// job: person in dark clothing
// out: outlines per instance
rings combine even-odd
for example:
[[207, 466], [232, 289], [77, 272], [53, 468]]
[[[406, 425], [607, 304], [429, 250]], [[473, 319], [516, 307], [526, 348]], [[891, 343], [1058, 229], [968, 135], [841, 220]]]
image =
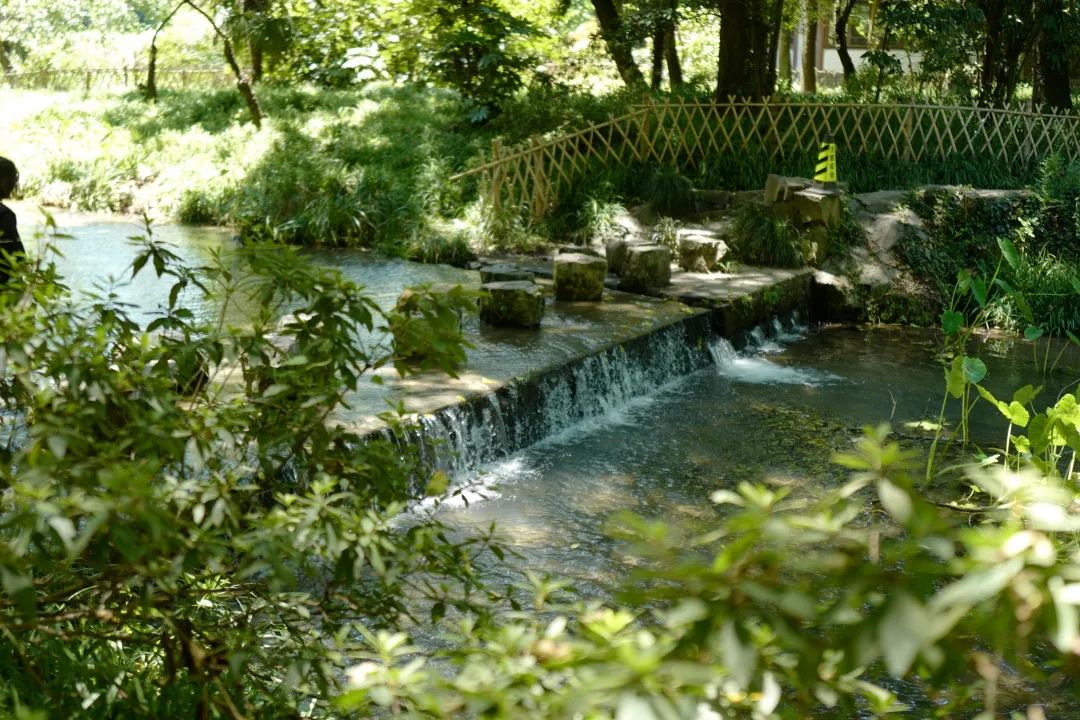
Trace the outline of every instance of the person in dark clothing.
[[[0, 202], [0, 252], [0, 285], [6, 284], [12, 268], [7, 257], [3, 253], [13, 257], [22, 255], [25, 251], [18, 232], [15, 213], [9, 208]], [[5, 200], [11, 197], [18, 183], [19, 173], [13, 162], [4, 157], [0, 157], [0, 201]]]

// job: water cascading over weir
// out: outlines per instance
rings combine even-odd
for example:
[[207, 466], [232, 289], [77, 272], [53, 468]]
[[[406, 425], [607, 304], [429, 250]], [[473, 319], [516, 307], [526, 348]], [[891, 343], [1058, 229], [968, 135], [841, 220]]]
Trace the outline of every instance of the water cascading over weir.
[[[634, 402], [695, 371], [724, 360], [717, 352], [717, 339], [727, 338], [736, 345], [761, 343], [750, 333], [762, 322], [772, 332], [772, 319], [808, 307], [810, 279], [806, 274], [795, 274], [757, 287], [738, 298], [713, 303], [696, 296], [689, 301], [702, 307], [691, 307], [674, 299], [652, 299], [613, 293], [591, 324], [574, 325], [573, 318], [556, 317], [538, 333], [536, 343], [557, 342], [563, 332], [584, 335], [599, 328], [603, 339], [584, 349], [561, 357], [541, 359], [532, 367], [517, 367], [509, 376], [493, 381], [485, 376], [482, 388], [466, 377], [446, 384], [461, 383], [462, 389], [455, 402], [440, 402], [438, 407], [417, 408], [402, 434], [396, 435], [388, 428], [374, 429], [369, 433], [416, 449], [425, 470], [441, 470], [458, 481], [471, 477], [490, 464], [591, 419], [611, 416]], [[473, 355], [481, 368], [499, 363], [497, 342]], [[636, 322], [630, 323], [617, 314], [620, 303], [634, 306]]]

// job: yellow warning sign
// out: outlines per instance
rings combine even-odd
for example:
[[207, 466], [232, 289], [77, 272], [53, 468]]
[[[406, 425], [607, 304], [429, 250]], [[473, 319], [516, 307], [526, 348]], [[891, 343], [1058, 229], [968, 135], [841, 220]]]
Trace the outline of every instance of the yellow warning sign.
[[836, 183], [838, 180], [837, 165], [837, 145], [833, 142], [822, 142], [815, 171], [814, 180], [821, 183]]

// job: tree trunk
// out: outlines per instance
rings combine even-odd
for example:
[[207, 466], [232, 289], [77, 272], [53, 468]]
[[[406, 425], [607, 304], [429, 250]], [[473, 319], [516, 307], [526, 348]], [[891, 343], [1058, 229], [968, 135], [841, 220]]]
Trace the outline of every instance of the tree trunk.
[[158, 94], [156, 82], [156, 66], [157, 54], [156, 41], [159, 35], [179, 10], [186, 4], [186, 0], [184, 0], [174, 7], [172, 11], [165, 17], [156, 29], [151, 42], [148, 61], [147, 72], [147, 79], [144, 91], [144, 98], [149, 101], [156, 101]]
[[843, 69], [845, 83], [855, 74], [856, 68], [848, 49], [847, 40], [847, 31], [850, 18], [857, 0], [842, 0], [837, 9], [836, 21], [834, 30], [838, 53]]
[[767, 31], [768, 35], [766, 43], [767, 63], [766, 83], [765, 94], [771, 95], [776, 87], [777, 75], [777, 58], [783, 21], [784, 0], [775, 0]]
[[1073, 107], [1070, 84], [1070, 51], [1064, 0], [1043, 0], [1040, 22], [1041, 30], [1037, 45], [1037, 85], [1042, 101], [1054, 108], [1069, 109]]
[[807, 0], [806, 5], [805, 28], [805, 39], [803, 57], [803, 78], [802, 87], [804, 93], [815, 93], [817, 89], [816, 78], [817, 56], [817, 41], [818, 31], [817, 10], [818, 0]]
[[625, 34], [617, 8], [613, 0], [591, 0], [594, 8], [599, 26], [609, 54], [625, 84], [631, 88], [639, 87], [645, 83], [644, 77], [633, 58], [631, 45]]
[[[263, 45], [261, 23], [265, 20], [263, 16], [266, 10], [266, 4], [264, 0], [243, 0], [243, 11], [245, 18], [246, 31], [251, 65], [251, 82], [256, 83], [262, 81], [264, 62]], [[257, 22], [253, 23], [257, 29], [252, 30], [252, 19], [257, 17]]]
[[758, 99], [772, 95], [771, 79], [775, 77], [775, 57], [770, 56], [769, 49], [771, 45], [769, 24], [762, 10], [761, 0], [720, 0], [720, 40], [718, 58], [718, 79], [715, 95], [720, 102], [731, 96]]
[[191, 0], [184, 0], [184, 3], [200, 14], [210, 23], [221, 42], [225, 59], [236, 79], [237, 88], [247, 106], [254, 125], [261, 130], [262, 118], [262, 110], [252, 89], [251, 83], [241, 70], [236, 58], [231, 41], [208, 13], [198, 6]]
[[0, 40], [0, 71], [7, 73], [12, 73], [14, 69], [8, 53], [5, 41]]
[[683, 73], [677, 47], [675, 30], [673, 25], [666, 30], [665, 53], [668, 72], [670, 89], [674, 90], [682, 87], [684, 83]]
[[663, 80], [663, 76], [666, 48], [667, 33], [663, 26], [658, 26], [653, 30], [652, 49], [651, 75], [650, 79], [653, 91], [660, 91]]
[[784, 81], [789, 85], [792, 83], [792, 64], [791, 59], [793, 37], [791, 32], [788, 28], [783, 28], [780, 33], [779, 42], [778, 75], [780, 79]]

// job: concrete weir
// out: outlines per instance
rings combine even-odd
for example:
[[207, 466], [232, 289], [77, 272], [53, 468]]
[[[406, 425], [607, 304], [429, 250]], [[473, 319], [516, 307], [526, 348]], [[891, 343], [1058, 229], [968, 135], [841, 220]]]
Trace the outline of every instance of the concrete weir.
[[[433, 373], [401, 379], [386, 370], [375, 393], [364, 393], [352, 403], [355, 415], [342, 419], [363, 435], [386, 437], [418, 448], [423, 465], [462, 477], [582, 421], [601, 416], [713, 362], [708, 341], [719, 334], [737, 342], [744, 333], [768, 318], [808, 307], [812, 272], [754, 269], [734, 274], [675, 273], [671, 285], [651, 297], [608, 290], [600, 303], [554, 301], [546, 267], [530, 264], [524, 268], [537, 273], [548, 297], [548, 308], [540, 330], [477, 327], [479, 340], [464, 371], [456, 379]], [[406, 436], [397, 438], [375, 414], [388, 403], [402, 407], [406, 414]]]

